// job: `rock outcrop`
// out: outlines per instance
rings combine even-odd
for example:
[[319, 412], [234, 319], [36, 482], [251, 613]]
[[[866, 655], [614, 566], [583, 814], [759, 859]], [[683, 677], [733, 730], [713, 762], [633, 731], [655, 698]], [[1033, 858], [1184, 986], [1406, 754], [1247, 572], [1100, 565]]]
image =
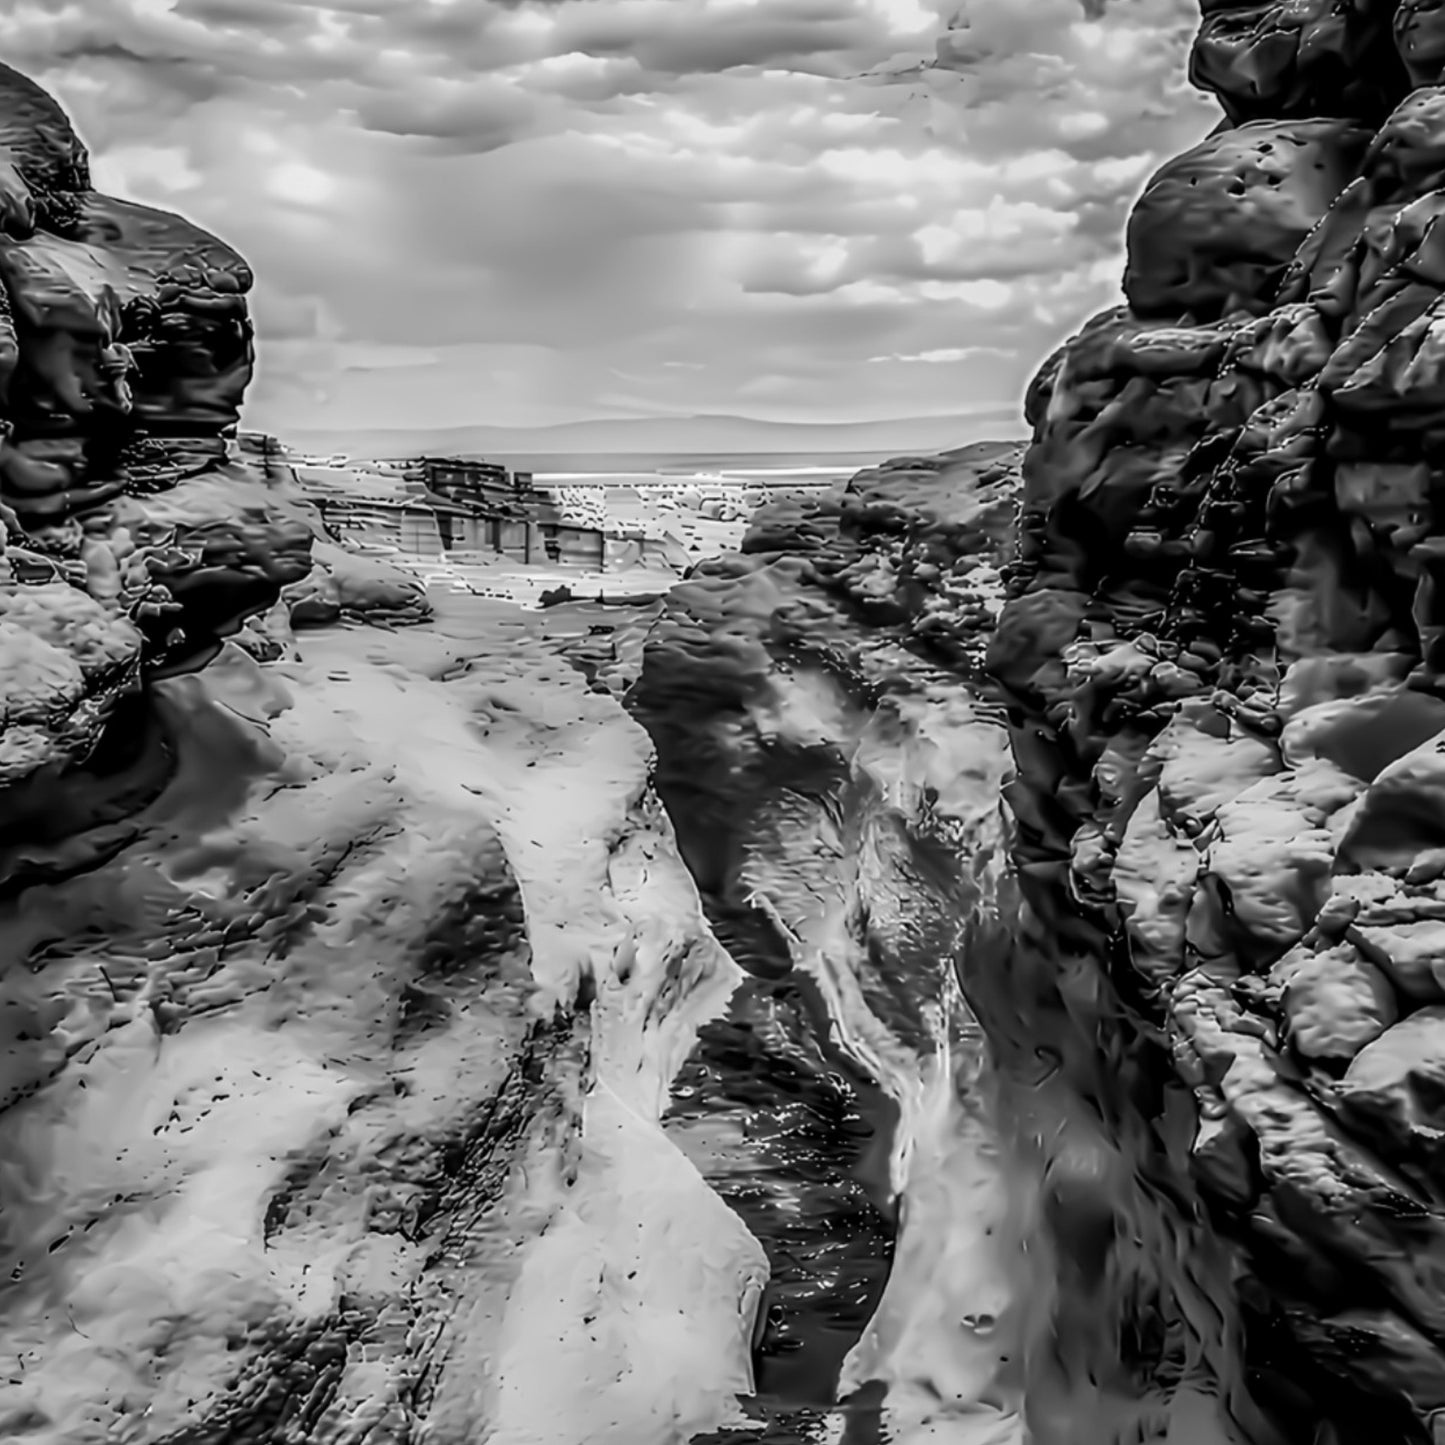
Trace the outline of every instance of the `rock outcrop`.
[[[1146, 1287], [1121, 1323], [1116, 1357], [1141, 1390], [1190, 1377], [1221, 1398], [1246, 1440], [1436, 1440], [1445, 1424], [1445, 1174], [1438, 1080], [1445, 1063], [1439, 954], [1445, 910], [1445, 673], [1439, 418], [1445, 387], [1438, 333], [1445, 304], [1445, 8], [1362, 1], [1204, 6], [1190, 76], [1219, 96], [1227, 122], [1148, 183], [1129, 224], [1124, 306], [1094, 319], [1042, 368], [1030, 391], [1020, 541], [989, 663], [1006, 696], [1016, 775], [1008, 789], [1021, 903], [1007, 989], [976, 975], [970, 991], [1004, 1068], [1021, 1067], [1042, 1043], [1057, 1053], [1068, 1087], [1105, 1121], [1109, 1145], [1152, 1181], [1162, 1254], [1130, 1266]], [[1107, 1221], [1115, 1267], [1134, 1247], [1137, 1219], [1118, 1207]]]
[[252, 366], [252, 333], [245, 302], [252, 274], [235, 251], [180, 217], [102, 195], [91, 188], [86, 151], [56, 103], [27, 77], [0, 65], [0, 525], [5, 533], [0, 565], [0, 654], [7, 711], [0, 725], [0, 780], [13, 783], [81, 761], [91, 753], [119, 700], [136, 692], [142, 677], [193, 667], [215, 653], [220, 640], [309, 571], [314, 518], [262, 471], [229, 454], [228, 441]]

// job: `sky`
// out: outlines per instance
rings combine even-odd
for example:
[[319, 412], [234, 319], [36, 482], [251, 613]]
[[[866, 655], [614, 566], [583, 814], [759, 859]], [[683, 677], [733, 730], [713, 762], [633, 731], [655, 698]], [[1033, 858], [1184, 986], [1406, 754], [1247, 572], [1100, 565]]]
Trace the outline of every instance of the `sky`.
[[1096, 310], [1117, 303], [1126, 212], [1153, 169], [1209, 131], [1219, 111], [1184, 82], [1185, 52], [1199, 18], [1194, 0], [334, 0], [10, 0], [0, 8], [0, 54], [58, 95], [90, 149], [98, 189], [184, 213], [237, 247], [256, 270], [257, 369], [245, 425], [270, 430], [549, 424], [598, 417], [718, 413], [813, 422], [950, 414], [1013, 405], [1044, 355]]

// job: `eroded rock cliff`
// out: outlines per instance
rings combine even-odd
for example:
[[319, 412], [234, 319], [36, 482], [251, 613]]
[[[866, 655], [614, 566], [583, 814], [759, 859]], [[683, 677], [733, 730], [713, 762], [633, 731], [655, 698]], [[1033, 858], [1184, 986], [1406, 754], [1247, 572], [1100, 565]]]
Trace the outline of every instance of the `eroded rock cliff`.
[[[1129, 222], [1125, 306], [1096, 318], [1043, 367], [1030, 392], [1020, 542], [989, 665], [1006, 692], [1016, 776], [1008, 791], [1021, 902], [1010, 989], [972, 991], [1004, 1066], [1049, 1042], [1073, 1091], [1104, 1119], [1110, 1144], [1153, 1178], [1157, 1209], [1172, 1220], [1176, 1257], [1141, 1261], [1153, 1293], [1120, 1342], [1143, 1381], [1202, 1371], [1253, 1440], [1431, 1440], [1445, 1425], [1445, 1201], [1439, 1085], [1445, 1052], [1437, 958], [1445, 899], [1439, 790], [1445, 767], [1439, 478], [1445, 181], [1445, 10], [1435, 4], [1206, 4], [1190, 75], [1219, 96], [1229, 120], [1149, 182]], [[1107, 1223], [1119, 1258], [1136, 1221], [1120, 1208]], [[1010, 1014], [1026, 980], [1035, 1005]]]
[[[1044, 365], [1027, 398], [1028, 453], [989, 447], [870, 469], [834, 498], [765, 512], [738, 556], [700, 568], [666, 600], [644, 647], [571, 649], [448, 636], [415, 587], [336, 547], [279, 469], [228, 444], [251, 361], [244, 262], [184, 221], [95, 195], [81, 145], [52, 101], [14, 72], [0, 72], [0, 566], [0, 1018], [0, 1434], [40, 1445], [328, 1440], [660, 1445], [744, 1423], [733, 1401], [759, 1387], [747, 1440], [809, 1439], [841, 1394], [853, 1433], [1045, 1445], [1177, 1440], [1252, 1445], [1430, 1442], [1445, 1428], [1445, 684], [1445, 520], [1437, 517], [1445, 171], [1445, 6], [1365, 0], [1205, 6], [1190, 73], [1221, 98], [1225, 122], [1151, 181], [1130, 220], [1124, 305], [1096, 318]], [[772, 1073], [797, 1094], [760, 1136], [730, 1122], [718, 1061], [736, 1089]], [[728, 1184], [729, 1148], [783, 1160], [771, 1181]], [[848, 1226], [808, 1233], [807, 1188]]]
[[[1445, 176], [1445, 10], [1434, 4], [1206, 4], [1190, 75], [1218, 95], [1227, 119], [1149, 182], [1130, 219], [1124, 305], [1095, 318], [1044, 364], [1026, 399], [1031, 431], [1014, 542], [979, 522], [1008, 515], [1009, 484], [955, 455], [864, 474], [829, 509], [760, 518], [739, 560], [702, 569], [670, 599], [631, 701], [659, 743], [659, 783], [717, 926], [835, 978], [835, 1018], [856, 1021], [860, 1064], [904, 1100], [943, 1041], [981, 1023], [992, 1063], [962, 1092], [1016, 1198], [1014, 1257], [1031, 1261], [999, 1291], [990, 1366], [976, 1375], [942, 1272], [912, 1286], [912, 1371], [889, 1377], [895, 1401], [919, 1385], [929, 1420], [993, 1407], [1039, 1442], [1193, 1439], [1312, 1444], [1438, 1439], [1445, 1428], [1445, 1185], [1440, 1081], [1445, 1070], [1445, 813], [1445, 667], [1438, 473]], [[1008, 749], [1003, 832], [975, 807], [967, 830], [942, 826]], [[947, 914], [956, 930], [920, 952], [879, 920]], [[863, 1332], [842, 1374], [843, 1384], [887, 1375]], [[933, 1014], [946, 959], [965, 995]], [[994, 618], [992, 569], [1000, 568], [1008, 601]]]
[[[0, 775], [11, 784], [75, 763], [91, 753], [119, 698], [135, 692], [141, 675], [194, 665], [215, 651], [219, 638], [308, 572], [312, 527], [254, 472], [229, 458], [226, 445], [253, 362], [245, 297], [252, 275], [237, 253], [181, 218], [101, 195], [90, 188], [87, 154], [54, 100], [25, 77], [0, 65], [0, 518], [6, 531], [1, 575], [6, 712], [0, 735]], [[194, 480], [209, 469], [222, 486]]]

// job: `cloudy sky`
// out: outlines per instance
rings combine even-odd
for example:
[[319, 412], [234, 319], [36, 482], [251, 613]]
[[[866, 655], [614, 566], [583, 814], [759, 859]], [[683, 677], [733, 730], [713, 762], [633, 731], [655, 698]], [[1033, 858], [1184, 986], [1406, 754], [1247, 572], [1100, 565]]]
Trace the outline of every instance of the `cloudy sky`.
[[808, 421], [942, 414], [1013, 403], [1035, 363], [1089, 313], [1117, 299], [1121, 227], [1132, 198], [1157, 163], [1207, 132], [1218, 112], [1183, 83], [1183, 56], [1199, 15], [1194, 0], [336, 0], [12, 0], [0, 7], [0, 54], [57, 93], [90, 147], [100, 188], [186, 213], [239, 247], [254, 267], [261, 367], [246, 422], [270, 429], [548, 423], [589, 417], [717, 412]]

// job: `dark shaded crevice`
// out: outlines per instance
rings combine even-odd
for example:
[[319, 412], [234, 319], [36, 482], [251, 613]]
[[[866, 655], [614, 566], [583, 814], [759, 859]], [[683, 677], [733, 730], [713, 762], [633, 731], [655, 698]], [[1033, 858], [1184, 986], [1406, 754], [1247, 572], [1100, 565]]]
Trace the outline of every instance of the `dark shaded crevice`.
[[161, 796], [176, 775], [177, 748], [151, 694], [138, 692], [120, 697], [94, 751], [83, 765], [62, 772], [42, 771], [7, 789], [0, 825], [0, 901], [38, 883], [56, 881], [103, 865], [134, 841], [140, 826], [131, 820]]
[[735, 994], [725, 1017], [705, 1025], [674, 1086], [664, 1126], [763, 1247], [771, 1272], [754, 1350], [756, 1397], [747, 1403], [761, 1433], [726, 1432], [738, 1445], [810, 1442], [835, 1408], [839, 1371], [876, 1310], [891, 1267], [896, 1227], [888, 1180], [888, 1156], [897, 1119], [896, 1105], [833, 1044], [826, 1007], [813, 981], [790, 966], [785, 944], [765, 918], [765, 928], [705, 899], [715, 931], [750, 973]]

